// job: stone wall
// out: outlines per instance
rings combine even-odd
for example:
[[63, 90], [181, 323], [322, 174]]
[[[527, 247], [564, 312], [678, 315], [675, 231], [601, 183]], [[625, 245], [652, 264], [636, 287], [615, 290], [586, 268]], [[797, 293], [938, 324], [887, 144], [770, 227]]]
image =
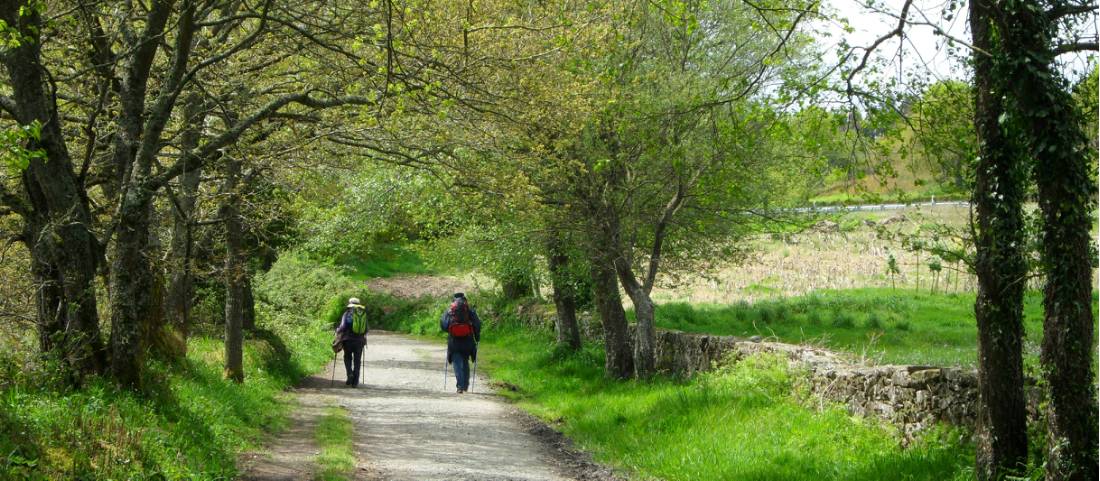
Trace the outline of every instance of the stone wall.
[[709, 369], [722, 360], [734, 362], [752, 354], [769, 353], [781, 354], [808, 371], [813, 393], [823, 399], [843, 403], [853, 414], [879, 418], [898, 425], [907, 439], [920, 430], [940, 422], [971, 427], [976, 419], [977, 381], [975, 371], [952, 368], [889, 365], [869, 366], [849, 361], [839, 354], [815, 347], [737, 338], [728, 336], [703, 335], [661, 330], [657, 336], [658, 369], [674, 375], [689, 376]]
[[[914, 434], [937, 423], [973, 427], [976, 420], [977, 390], [977, 376], [974, 370], [925, 366], [891, 365], [868, 366], [838, 353], [816, 347], [764, 341], [757, 337], [749, 339], [665, 330], [658, 330], [656, 348], [658, 369], [671, 375], [689, 377], [699, 372], [713, 369], [718, 362], [733, 362], [758, 353], [774, 353], [784, 355], [794, 364], [808, 371], [812, 392], [822, 400], [843, 403], [852, 414], [883, 419], [898, 426], [906, 443]], [[519, 308], [518, 317], [531, 327], [553, 329], [553, 310], [534, 306]], [[598, 320], [584, 314], [580, 319], [587, 338], [599, 338]], [[1034, 416], [1038, 402], [1037, 390], [1029, 389], [1030, 412]]]

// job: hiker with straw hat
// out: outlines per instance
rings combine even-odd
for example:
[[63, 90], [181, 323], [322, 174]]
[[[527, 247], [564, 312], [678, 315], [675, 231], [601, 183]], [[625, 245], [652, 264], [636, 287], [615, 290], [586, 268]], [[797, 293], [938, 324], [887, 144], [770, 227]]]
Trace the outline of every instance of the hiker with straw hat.
[[369, 329], [367, 322], [367, 308], [360, 303], [358, 298], [353, 297], [349, 299], [347, 307], [342, 315], [340, 324], [336, 331], [338, 342], [342, 343], [344, 355], [344, 362], [347, 375], [346, 385], [357, 387], [360, 380], [362, 356], [366, 340], [366, 335]]

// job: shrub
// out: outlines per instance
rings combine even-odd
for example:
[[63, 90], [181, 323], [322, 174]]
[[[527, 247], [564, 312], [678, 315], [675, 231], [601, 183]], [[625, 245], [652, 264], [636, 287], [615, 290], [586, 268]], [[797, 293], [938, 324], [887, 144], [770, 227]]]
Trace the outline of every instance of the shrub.
[[737, 303], [734, 309], [735, 318], [739, 321], [745, 322], [750, 320], [752, 312], [752, 306], [747, 302], [742, 300]]
[[312, 318], [326, 315], [331, 308], [334, 295], [363, 292], [361, 286], [349, 278], [338, 268], [330, 264], [323, 264], [307, 258], [302, 253], [288, 252], [280, 256], [270, 270], [257, 276], [254, 283], [254, 289], [257, 300], [265, 302], [280, 310], [284, 310]]
[[850, 314], [846, 312], [838, 312], [834, 318], [832, 322], [833, 327], [840, 328], [852, 328], [855, 326], [855, 322], [854, 317]]
[[866, 328], [871, 329], [883, 329], [883, 322], [880, 315], [876, 312], [871, 312], [866, 321]]

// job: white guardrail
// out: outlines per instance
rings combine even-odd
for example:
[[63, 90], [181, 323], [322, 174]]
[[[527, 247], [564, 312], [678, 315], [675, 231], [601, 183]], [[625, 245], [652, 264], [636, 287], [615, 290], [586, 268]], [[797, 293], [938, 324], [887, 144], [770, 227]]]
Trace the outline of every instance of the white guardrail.
[[971, 204], [967, 201], [936, 201], [934, 197], [930, 201], [922, 202], [900, 203], [873, 204], [861, 205], [839, 205], [817, 206], [816, 204], [812, 206], [795, 208], [790, 209], [795, 212], [821, 212], [825, 213], [832, 212], [882, 211], [904, 209], [906, 208], [928, 206], [968, 206]]

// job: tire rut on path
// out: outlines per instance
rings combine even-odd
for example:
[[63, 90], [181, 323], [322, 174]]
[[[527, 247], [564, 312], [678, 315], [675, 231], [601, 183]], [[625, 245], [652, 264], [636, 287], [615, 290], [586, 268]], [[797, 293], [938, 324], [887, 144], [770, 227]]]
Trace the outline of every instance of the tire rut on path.
[[[292, 393], [304, 411], [296, 413], [293, 428], [276, 439], [264, 458], [245, 459], [246, 473], [241, 479], [252, 481], [312, 479], [312, 460], [317, 451], [313, 438], [313, 428], [326, 405], [338, 405], [347, 409], [354, 425], [354, 447], [358, 460], [355, 478], [373, 481], [427, 481], [431, 480], [510, 481], [616, 480], [609, 471], [588, 461], [586, 456], [572, 450], [549, 430], [492, 393], [482, 375], [477, 375], [470, 393], [456, 394], [453, 372], [449, 371], [444, 389], [443, 366], [445, 346], [390, 333], [371, 331], [364, 359], [364, 377], [358, 389], [346, 388], [342, 358], [337, 362], [335, 387], [329, 388], [329, 370], [310, 378]], [[300, 471], [277, 476], [275, 467], [293, 465]]]

